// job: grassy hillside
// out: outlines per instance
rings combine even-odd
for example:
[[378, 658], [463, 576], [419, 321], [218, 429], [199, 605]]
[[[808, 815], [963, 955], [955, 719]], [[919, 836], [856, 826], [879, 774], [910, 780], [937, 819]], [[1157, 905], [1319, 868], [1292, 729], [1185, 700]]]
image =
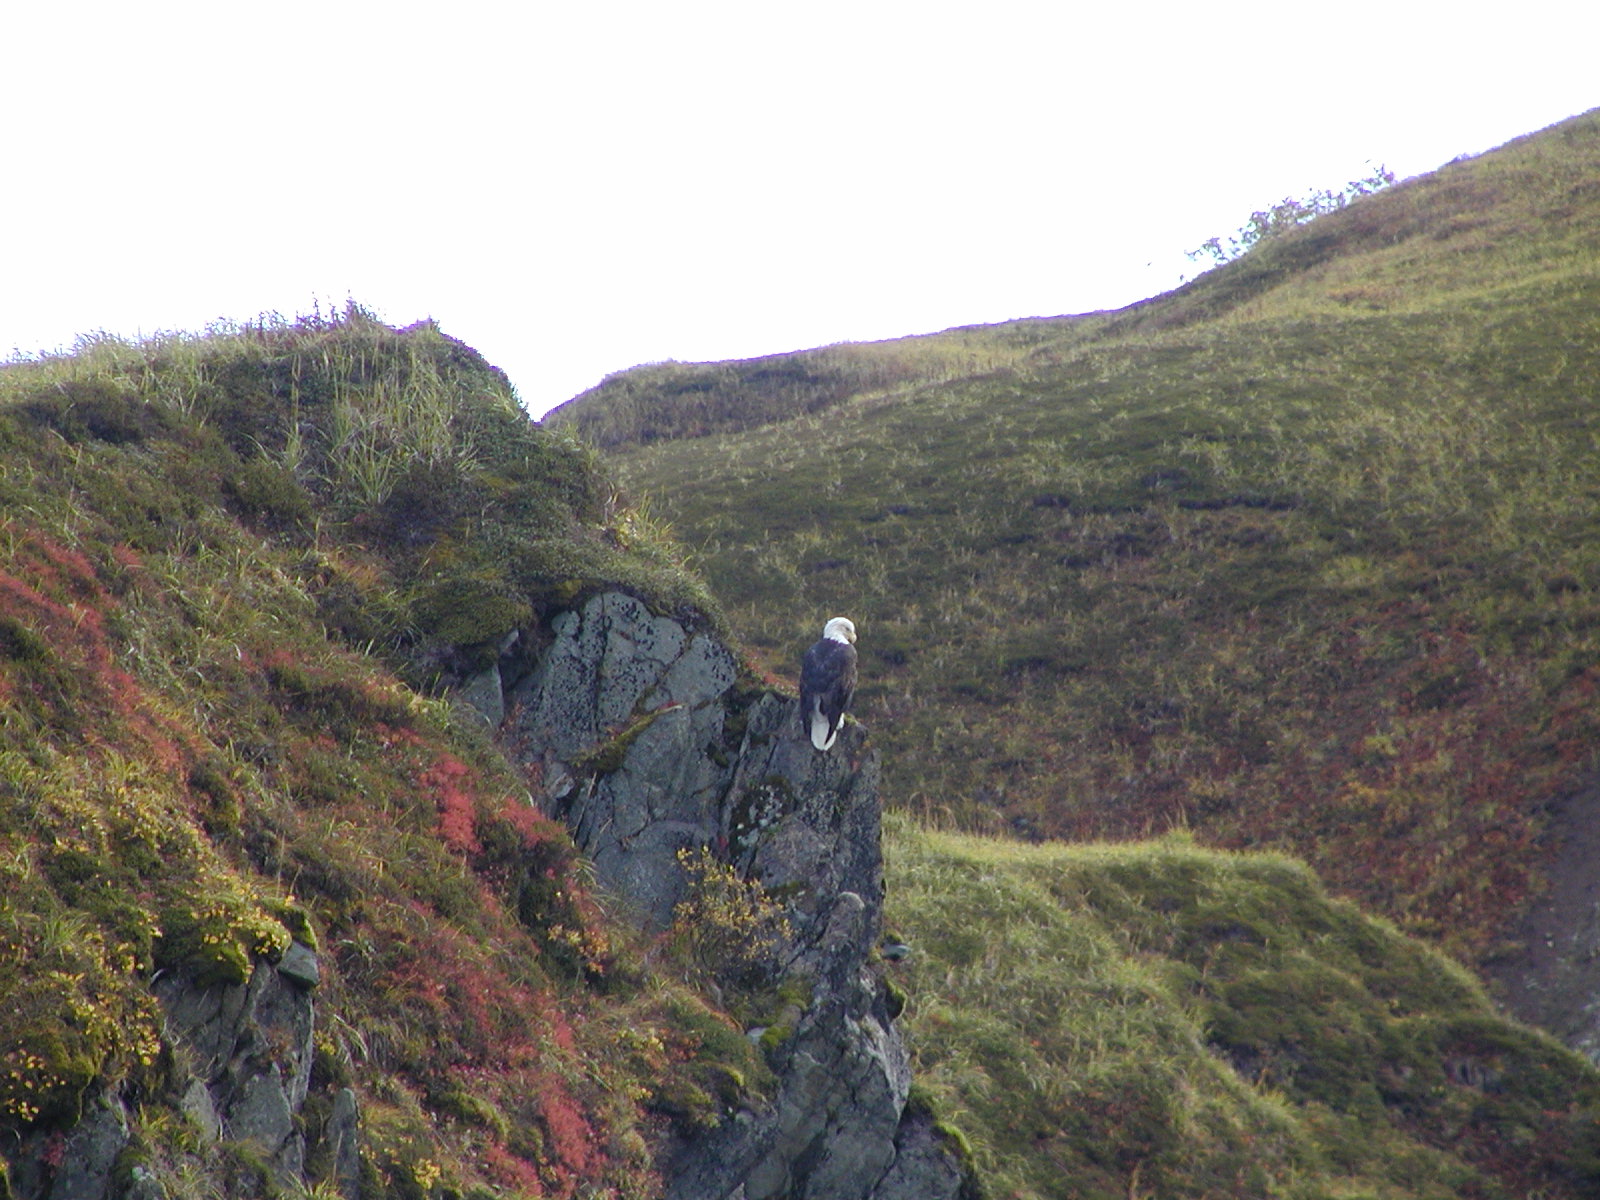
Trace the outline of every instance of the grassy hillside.
[[[756, 1087], [763, 1068], [742, 1034], [683, 987], [649, 976], [627, 931], [608, 922], [562, 829], [531, 809], [525, 784], [434, 693], [434, 684], [467, 671], [538, 608], [613, 583], [688, 613], [706, 601], [698, 584], [640, 536], [583, 449], [528, 422], [499, 373], [429, 325], [399, 333], [352, 313], [332, 321], [277, 322], [136, 344], [91, 339], [75, 355], [8, 365], [0, 372], [0, 1124], [5, 1155], [71, 1124], [100, 1085], [116, 1084], [140, 1102], [122, 1172], [141, 1165], [173, 1199], [272, 1194], [277, 1186], [247, 1144], [207, 1142], [178, 1111], [182, 1075], [149, 987], [157, 974], [235, 983], [297, 938], [319, 949], [324, 970], [306, 1132], [313, 1143], [338, 1088], [358, 1091], [366, 1137], [363, 1196], [658, 1195], [653, 1150], [674, 1124], [714, 1120], [720, 1105], [701, 1083], [737, 1070]], [[311, 1178], [323, 1181], [333, 1164], [312, 1158]]]
[[[102, 1085], [132, 1099], [132, 1137], [117, 1178], [147, 1171], [172, 1200], [285, 1193], [250, 1143], [207, 1140], [181, 1109], [187, 1066], [164, 1038], [154, 978], [235, 983], [297, 939], [318, 949], [322, 968], [311, 1092], [302, 1116], [315, 1195], [335, 1193], [327, 1145], [317, 1142], [340, 1088], [358, 1093], [363, 1124], [362, 1196], [411, 1200], [660, 1195], [656, 1154], [672, 1134], [704, 1127], [771, 1081], [758, 1047], [694, 989], [696, 929], [653, 946], [610, 918], [564, 832], [529, 808], [525, 783], [442, 696], [495, 657], [513, 627], [533, 642], [543, 614], [613, 585], [693, 622], [722, 623], [707, 593], [640, 513], [621, 506], [590, 450], [523, 417], [498, 371], [430, 325], [395, 332], [354, 310], [335, 320], [275, 321], [135, 344], [88, 338], [73, 355], [0, 368], [0, 1198], [10, 1193], [5, 1156], [40, 1147], [47, 1158]], [[1275, 856], [1229, 857], [1171, 837], [1143, 847], [1042, 850], [927, 833], [905, 822], [891, 828], [892, 917], [917, 951], [899, 967], [926, 1104], [986, 1171], [993, 1196], [1544, 1196], [1575, 1200], [1593, 1180], [1596, 1073], [1580, 1060], [1490, 1013], [1473, 983], [1441, 958], [1324, 897], [1305, 870]], [[1038, 322], [999, 335], [1015, 347], [1050, 329]], [[913, 755], [889, 759], [897, 772], [932, 770]], [[1295, 510], [1237, 505], [1265, 521]], [[886, 416], [916, 391], [879, 396]]]
[[[1032, 837], [1126, 838], [1186, 827], [1218, 846], [1282, 848], [1304, 857], [1338, 890], [1470, 957], [1492, 951], [1510, 914], [1538, 887], [1543, 804], [1594, 772], [1600, 673], [1600, 416], [1592, 389], [1600, 369], [1600, 119], [1592, 114], [1354, 203], [1163, 296], [1119, 313], [1023, 322], [900, 342], [895, 354], [928, 364], [774, 423], [773, 361], [696, 368], [751, 405], [749, 428], [614, 450], [621, 475], [695, 551], [734, 628], [782, 675], [830, 614], [855, 618], [865, 667], [858, 707], [887, 754], [890, 801], [943, 826]], [[608, 384], [640, 413], [678, 411], [645, 375]], [[605, 389], [556, 417], [604, 425]], [[981, 364], [965, 378], [940, 377], [957, 344]]]
[[1035, 846], [927, 832], [902, 819], [893, 826], [888, 917], [915, 949], [898, 967], [921, 1102], [932, 1104], [961, 1133], [992, 1195], [1017, 1199], [1388, 1197], [1392, 1199], [1592, 1195], [1600, 1182], [1600, 1077], [1582, 1057], [1497, 1015], [1469, 974], [1439, 954], [1326, 895], [1305, 866], [1273, 854], [1238, 855], [1202, 850], [1183, 834], [1135, 845]]

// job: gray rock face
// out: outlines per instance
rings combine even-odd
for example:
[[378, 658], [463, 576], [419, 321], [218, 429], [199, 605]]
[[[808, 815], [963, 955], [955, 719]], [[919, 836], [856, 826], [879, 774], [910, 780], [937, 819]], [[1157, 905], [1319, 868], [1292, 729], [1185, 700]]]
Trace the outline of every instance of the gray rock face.
[[931, 1119], [924, 1115], [909, 1115], [902, 1122], [896, 1138], [896, 1158], [890, 1170], [879, 1184], [873, 1200], [922, 1200], [926, 1197], [970, 1196], [975, 1191], [964, 1178], [957, 1158], [951, 1154], [934, 1128]]
[[338, 1194], [346, 1200], [359, 1200], [361, 1173], [359, 1131], [359, 1109], [355, 1094], [350, 1088], [343, 1088], [336, 1095], [326, 1134], [327, 1139], [332, 1149], [334, 1165], [333, 1180]]
[[[285, 1191], [304, 1191], [305, 1140], [298, 1121], [310, 1087], [314, 1017], [312, 990], [321, 975], [315, 952], [295, 942], [277, 965], [259, 959], [245, 984], [200, 986], [179, 974], [160, 977], [152, 987], [166, 1015], [166, 1039], [174, 1052], [174, 1104], [206, 1141], [245, 1142], [260, 1154]], [[87, 1103], [83, 1119], [71, 1130], [58, 1156], [42, 1141], [18, 1158], [23, 1165], [12, 1180], [17, 1200], [161, 1200], [165, 1193], [153, 1173], [137, 1162], [121, 1173], [116, 1167], [130, 1140], [128, 1109], [122, 1096], [103, 1092]], [[346, 1200], [355, 1200], [359, 1172], [356, 1104], [352, 1094], [337, 1098], [327, 1136], [344, 1139], [335, 1145], [335, 1184]]]
[[684, 1155], [671, 1195], [682, 1198], [728, 1194], [705, 1186], [721, 1175], [724, 1185], [741, 1180], [748, 1200], [779, 1197], [832, 1198], [877, 1197], [876, 1185], [894, 1162], [896, 1136], [911, 1080], [905, 1048], [881, 1003], [875, 981], [858, 966], [851, 970], [846, 946], [854, 944], [869, 923], [865, 905], [851, 892], [840, 897], [815, 949], [819, 963], [833, 954], [832, 977], [819, 980], [816, 997], [774, 1065], [783, 1084], [769, 1112], [745, 1129], [720, 1133]]
[[283, 955], [277, 967], [278, 971], [287, 981], [309, 990], [320, 983], [320, 966], [316, 953], [300, 942], [292, 942]]
[[167, 1014], [169, 1037], [190, 1064], [190, 1077], [180, 1107], [208, 1137], [250, 1142], [261, 1152], [284, 1182], [299, 1182], [304, 1162], [305, 1142], [295, 1122], [309, 1091], [314, 1013], [309, 987], [319, 977], [315, 954], [297, 943], [277, 967], [259, 960], [249, 981], [242, 985], [199, 988], [179, 976], [159, 980], [154, 988]]
[[736, 664], [727, 649], [705, 633], [688, 634], [676, 621], [652, 615], [639, 600], [611, 592], [554, 621], [556, 639], [533, 674], [511, 690], [512, 718], [503, 740], [542, 785], [545, 809], [566, 819], [577, 842], [591, 857], [598, 881], [608, 890], [635, 902], [647, 924], [665, 927], [683, 893], [677, 850], [711, 843], [719, 828], [719, 807], [730, 773], [707, 749], [722, 745], [726, 712], [722, 699], [736, 678]]
[[68, 1136], [60, 1165], [48, 1187], [49, 1200], [96, 1200], [110, 1194], [116, 1161], [128, 1141], [129, 1131], [126, 1109], [116, 1097], [104, 1096], [92, 1104], [84, 1117]]
[[847, 724], [830, 752], [816, 752], [800, 727], [796, 702], [770, 692], [736, 712], [736, 664], [726, 648], [620, 594], [607, 594], [555, 620], [555, 640], [532, 676], [513, 688], [501, 740], [538, 782], [546, 810], [565, 819], [607, 890], [632, 902], [647, 925], [666, 927], [687, 886], [676, 852], [707, 847], [786, 902], [794, 934], [787, 971], [810, 986], [811, 1003], [770, 1058], [780, 1086], [762, 1110], [738, 1112], [718, 1128], [679, 1147], [665, 1165], [671, 1200], [899, 1200], [915, 1193], [923, 1200], [957, 1196], [964, 1171], [937, 1140], [902, 1128], [910, 1077], [905, 1047], [887, 1012], [884, 988], [869, 960], [880, 930], [883, 889], [877, 759], [860, 724]]
[[1553, 848], [1545, 867], [1549, 888], [1529, 907], [1517, 931], [1517, 949], [1500, 956], [1487, 970], [1507, 1007], [1520, 1019], [1544, 1027], [1595, 1063], [1600, 1063], [1600, 877], [1594, 865], [1600, 855], [1600, 783], [1551, 803], [1547, 838]]
[[788, 896], [802, 918], [823, 922], [841, 897], [853, 893], [863, 904], [861, 946], [828, 945], [829, 961], [849, 951], [863, 963], [877, 936], [883, 897], [878, 755], [865, 749], [866, 735], [860, 725], [846, 725], [831, 751], [818, 753], [801, 733], [797, 703], [769, 692], [751, 709], [745, 734], [723, 802], [718, 832], [734, 865], [770, 890]]

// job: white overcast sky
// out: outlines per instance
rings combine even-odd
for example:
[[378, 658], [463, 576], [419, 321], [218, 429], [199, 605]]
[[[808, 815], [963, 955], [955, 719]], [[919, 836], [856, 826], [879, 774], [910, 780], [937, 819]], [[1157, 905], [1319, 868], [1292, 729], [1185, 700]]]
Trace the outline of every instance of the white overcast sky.
[[1168, 289], [1196, 269], [1183, 253], [1285, 196], [1340, 185], [1385, 163], [1405, 178], [1600, 105], [1600, 4], [1539, 0], [1504, 6], [1401, 0], [1287, 4], [1164, 2], [654, 0], [482, 2], [19, 0], [0, 10], [0, 231], [0, 354], [69, 348], [77, 335], [102, 330], [128, 337], [359, 301], [395, 325], [430, 316], [506, 370], [535, 415], [638, 362], [734, 358], [1016, 318], [1117, 307]]

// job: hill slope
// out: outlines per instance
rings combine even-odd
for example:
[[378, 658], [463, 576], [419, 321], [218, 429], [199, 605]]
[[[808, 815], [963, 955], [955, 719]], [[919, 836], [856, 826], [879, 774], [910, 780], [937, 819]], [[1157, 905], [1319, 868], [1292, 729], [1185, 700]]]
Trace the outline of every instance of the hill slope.
[[[287, 1195], [303, 1179], [343, 1196], [656, 1194], [656, 1152], [674, 1122], [709, 1119], [719, 1104], [700, 1088], [707, 1043], [718, 1044], [714, 1068], [759, 1075], [754, 1051], [691, 991], [643, 972], [628, 930], [604, 918], [565, 830], [529, 807], [527, 783], [434, 693], [549, 605], [597, 587], [626, 585], [668, 610], [701, 602], [699, 585], [648, 550], [624, 551], [630, 529], [583, 450], [528, 423], [498, 372], [430, 326], [400, 334], [352, 313], [345, 319], [256, 326], [135, 346], [98, 340], [71, 357], [6, 366], [0, 375], [0, 1124], [0, 1195]], [[203, 1035], [189, 1049], [168, 1036], [186, 1012]], [[331, 1016], [311, 1027], [303, 989]], [[362, 1154], [353, 1155], [354, 1097], [359, 1097]]]
[[[1596, 376], [1600, 376], [1600, 117], [1592, 114], [1354, 203], [1161, 297], [1118, 313], [1013, 323], [897, 343], [930, 366], [773, 423], [772, 361], [671, 370], [714, 374], [723, 394], [745, 393], [755, 415], [744, 430], [615, 449], [617, 469], [691, 547], [739, 633], [784, 672], [829, 614], [855, 617], [865, 666], [858, 706], [888, 754], [890, 801], [941, 824], [1034, 837], [1130, 837], [1186, 826], [1217, 845], [1279, 847], [1307, 858], [1335, 888], [1472, 958], [1497, 950], [1511, 914], [1539, 889], [1545, 803], [1580, 786], [1593, 770], [1600, 657]], [[644, 376], [611, 381], [637, 412], [678, 411]], [[990, 350], [979, 373], [941, 380], [951, 343]], [[554, 418], [603, 425], [605, 387]]]
[[[593, 601], [699, 632], [720, 628], [705, 590], [613, 495], [589, 453], [519, 414], [499, 373], [433, 327], [391, 331], [353, 311], [337, 321], [274, 322], [142, 344], [90, 340], [73, 356], [0, 369], [0, 1199], [197, 1200], [218, 1195], [473, 1200], [499, 1196], [658, 1197], [696, 1137], [735, 1142], [772, 1115], [818, 1132], [809, 1161], [834, 1153], [817, 1095], [860, 1087], [869, 1065], [905, 1085], [881, 1025], [835, 1005], [866, 1044], [848, 1070], [800, 1088], [793, 1109], [768, 1105], [784, 1055], [815, 1065], [817, 1020], [800, 989], [766, 995], [746, 980], [777, 904], [705, 858], [692, 922], [652, 941], [615, 916], [565, 830], [530, 805], [531, 794], [572, 798], [579, 781], [542, 775], [542, 747], [516, 740], [517, 768], [450, 699], [502, 668], [569, 694], [540, 671]], [[945, 1152], [964, 1145], [999, 1190], [1118, 1197], [1159, 1185], [1177, 1194], [1499, 1196], [1534, 1187], [1573, 1200], [1592, 1184], [1596, 1071], [1487, 1009], [1474, 985], [1423, 947], [1324, 898], [1303, 870], [1276, 858], [1219, 856], [1179, 842], [1059, 853], [923, 834], [904, 824], [891, 841], [890, 904], [915, 947], [901, 993], [861, 997], [885, 1023], [909, 1002], [923, 1087], [893, 1139], [902, 1197], [970, 1192]], [[726, 737], [709, 739], [671, 702], [566, 755], [647, 793], [655, 779], [631, 768], [681, 730], [697, 756], [748, 779], [737, 840], [751, 854], [782, 807], [781, 776], [728, 763]], [[821, 789], [811, 815], [869, 864], [876, 810], [851, 813]], [[746, 733], [793, 710], [746, 679], [733, 689]], [[756, 1198], [783, 1194], [787, 1166], [755, 1146], [761, 1174], [716, 1176]], [[587, 663], [597, 681], [654, 692], [656, 677], [610, 657]], [[643, 844], [636, 832], [591, 821], [586, 836]], [[713, 978], [738, 1022], [685, 982]], [[838, 1160], [826, 1171], [861, 1195], [870, 1182]], [[675, 692], [691, 680], [651, 645]], [[803, 898], [818, 882], [809, 871], [783, 894]], [[852, 779], [857, 768], [836, 755], [821, 767]]]
[[923, 831], [902, 820], [891, 832], [889, 915], [913, 947], [899, 977], [911, 999], [905, 1016], [922, 1093], [964, 1131], [991, 1194], [1013, 1197], [1432, 1197], [1585, 1194], [1600, 1183], [1595, 1115], [1600, 1112], [1600, 1076], [1575, 1052], [1497, 1017], [1482, 990], [1460, 966], [1326, 895], [1305, 866], [1275, 855], [1206, 852], [1181, 834], [1147, 843], [1033, 846]]

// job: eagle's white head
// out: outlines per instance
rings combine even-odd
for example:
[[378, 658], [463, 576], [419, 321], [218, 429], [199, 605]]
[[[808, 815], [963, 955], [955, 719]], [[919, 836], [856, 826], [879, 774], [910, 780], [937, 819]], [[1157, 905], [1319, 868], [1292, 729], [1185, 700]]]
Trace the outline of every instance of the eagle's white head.
[[823, 631], [823, 638], [849, 644], [854, 644], [856, 640], [856, 632], [855, 627], [851, 619], [844, 617], [834, 617], [827, 621]]

